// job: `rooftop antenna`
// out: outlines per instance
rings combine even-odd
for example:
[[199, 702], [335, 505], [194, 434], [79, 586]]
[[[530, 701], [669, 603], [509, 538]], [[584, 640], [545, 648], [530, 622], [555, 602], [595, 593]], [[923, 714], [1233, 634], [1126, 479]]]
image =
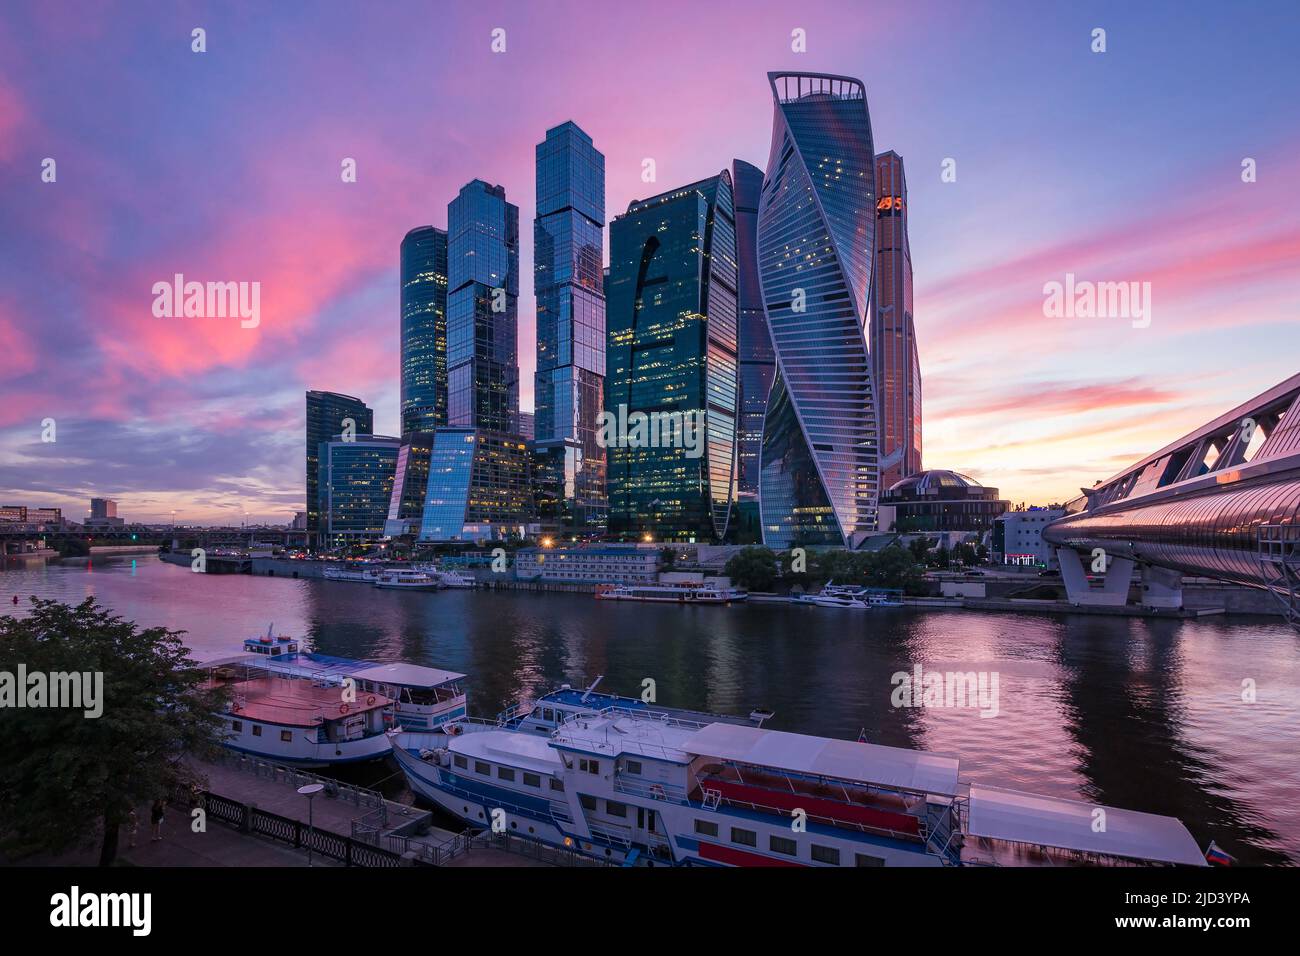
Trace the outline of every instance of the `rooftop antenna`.
[[598, 676], [588, 687], [580, 699], [580, 703], [585, 703], [588, 698], [603, 678], [604, 674]]

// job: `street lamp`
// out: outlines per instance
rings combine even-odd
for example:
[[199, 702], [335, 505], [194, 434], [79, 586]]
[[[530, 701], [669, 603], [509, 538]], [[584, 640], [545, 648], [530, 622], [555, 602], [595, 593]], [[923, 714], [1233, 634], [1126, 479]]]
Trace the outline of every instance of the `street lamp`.
[[325, 788], [322, 784], [317, 783], [315, 784], [307, 784], [297, 789], [298, 794], [302, 795], [307, 797], [309, 805], [309, 834], [307, 843], [308, 853], [308, 865], [312, 868], [312, 849], [311, 836], [314, 830], [313, 805], [313, 798]]

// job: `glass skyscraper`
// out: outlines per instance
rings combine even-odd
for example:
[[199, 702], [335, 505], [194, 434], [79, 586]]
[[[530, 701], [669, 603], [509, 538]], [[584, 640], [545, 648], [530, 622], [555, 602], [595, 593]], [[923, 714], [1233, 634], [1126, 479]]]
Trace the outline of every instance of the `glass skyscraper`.
[[305, 474], [307, 529], [312, 539], [319, 533], [321, 510], [319, 480], [319, 446], [344, 431], [346, 419], [354, 423], [353, 435], [367, 435], [373, 431], [373, 411], [359, 399], [352, 396], [326, 391], [307, 391], [306, 396], [306, 463]]
[[400, 250], [401, 372], [401, 411], [403, 436], [422, 429], [430, 429], [447, 422], [447, 353], [448, 233], [430, 225], [413, 228], [403, 239]]
[[758, 504], [760, 454], [764, 417], [776, 367], [762, 299], [757, 256], [757, 221], [763, 178], [763, 170], [738, 159], [732, 162], [736, 212], [739, 323], [738, 328], [739, 393], [737, 505], [738, 526], [731, 529], [734, 541], [761, 541]]
[[876, 287], [871, 329], [871, 349], [879, 418], [881, 490], [887, 490], [895, 483], [922, 470], [922, 396], [920, 368], [913, 317], [913, 276], [907, 225], [907, 191], [902, 157], [892, 150], [876, 156]]
[[629, 421], [640, 412], [652, 421], [675, 415], [705, 424], [694, 451], [686, 447], [688, 439], [643, 442], [632, 429], [621, 429], [608, 448], [609, 533], [624, 536], [651, 534], [655, 539], [718, 541], [725, 537], [735, 493], [737, 389], [737, 274], [735, 216], [730, 172], [723, 170], [719, 175], [633, 204], [611, 224], [611, 262], [607, 284], [607, 376], [605, 382], [605, 412]]
[[605, 453], [597, 440], [605, 371], [605, 302], [602, 277], [605, 179], [603, 154], [596, 150], [590, 137], [571, 121], [547, 131], [545, 140], [536, 147], [537, 215], [534, 224], [534, 277], [537, 305], [537, 368], [535, 379], [534, 447], [539, 518], [545, 526], [581, 535], [603, 533], [606, 524]]
[[420, 523], [419, 540], [425, 542], [496, 540], [513, 535], [522, 536], [530, 531], [531, 495], [527, 446], [522, 437], [492, 430], [448, 426], [437, 429], [430, 456], [427, 490]]
[[396, 462], [394, 479], [384, 531], [385, 537], [399, 537], [415, 535], [419, 532], [426, 495], [431, 453], [435, 434], [431, 431], [413, 431], [403, 436]]
[[329, 440], [318, 445], [321, 512], [320, 541], [331, 548], [380, 538], [384, 534], [401, 440], [393, 437], [358, 434], [354, 440]]
[[476, 179], [464, 187], [448, 207], [448, 283], [447, 326], [448, 424], [492, 429], [513, 433], [517, 431], [518, 395], [517, 314], [519, 253], [518, 207], [505, 201], [505, 189]]
[[773, 137], [758, 215], [758, 270], [778, 367], [765, 418], [759, 490], [764, 542], [780, 548], [802, 544], [857, 545], [876, 529], [879, 486], [878, 438], [872, 368], [865, 328], [871, 304], [875, 239], [875, 157], [864, 85], [853, 78], [805, 73], [769, 73], [774, 101]]

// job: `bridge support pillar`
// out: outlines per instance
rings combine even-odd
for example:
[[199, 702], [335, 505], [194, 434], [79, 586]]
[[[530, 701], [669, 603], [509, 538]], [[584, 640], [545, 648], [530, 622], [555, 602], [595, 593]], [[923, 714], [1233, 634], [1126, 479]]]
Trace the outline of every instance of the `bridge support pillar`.
[[1143, 565], [1141, 571], [1142, 589], [1141, 605], [1148, 608], [1183, 609], [1183, 600], [1181, 584], [1183, 575], [1179, 572], [1150, 565]]
[[1132, 558], [1112, 557], [1104, 574], [1102, 587], [1094, 588], [1090, 585], [1079, 554], [1070, 548], [1059, 548], [1056, 552], [1068, 601], [1076, 606], [1124, 606], [1127, 602], [1134, 564]]

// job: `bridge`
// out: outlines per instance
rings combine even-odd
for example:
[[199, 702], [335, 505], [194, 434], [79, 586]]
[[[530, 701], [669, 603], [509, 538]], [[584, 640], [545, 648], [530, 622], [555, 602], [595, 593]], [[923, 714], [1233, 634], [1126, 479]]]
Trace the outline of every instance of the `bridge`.
[[273, 544], [306, 547], [308, 533], [304, 530], [254, 527], [168, 527], [133, 525], [88, 528], [71, 522], [32, 523], [28, 522], [0, 522], [0, 555], [20, 555], [37, 546], [55, 547], [59, 541], [76, 540], [91, 546], [100, 545], [163, 544], [175, 540], [182, 544], [192, 542], [204, 547], [223, 545], [246, 548], [256, 544]]
[[[1069, 601], [1079, 605], [1125, 605], [1135, 568], [1141, 575], [1141, 604], [1151, 608], [1177, 608], [1182, 606], [1182, 576], [1201, 576], [1268, 590], [1277, 598], [1288, 622], [1300, 628], [1300, 377], [1299, 373], [1220, 416], [1082, 494], [1067, 506], [1067, 514], [1044, 529], [1044, 539], [1055, 547]], [[1101, 575], [1099, 587], [1090, 582], [1083, 561]]]

